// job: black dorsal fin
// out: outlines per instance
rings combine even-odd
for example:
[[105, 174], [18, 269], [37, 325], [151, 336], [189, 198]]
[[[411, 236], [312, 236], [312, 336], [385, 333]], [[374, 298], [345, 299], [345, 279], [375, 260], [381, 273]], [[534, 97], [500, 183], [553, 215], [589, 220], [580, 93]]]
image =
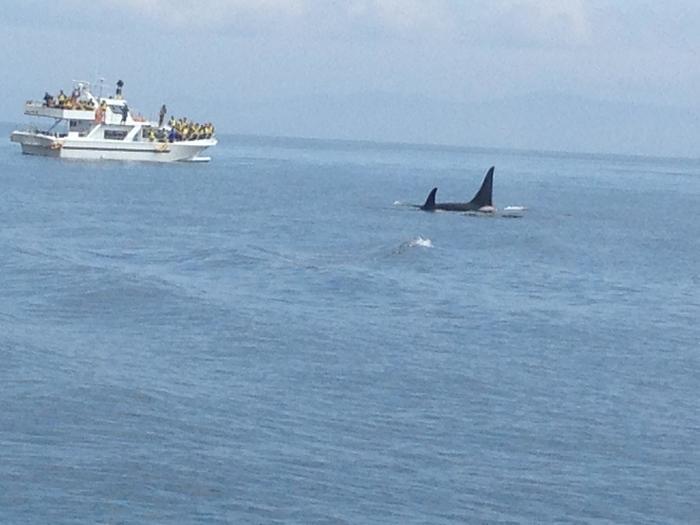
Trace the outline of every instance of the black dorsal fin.
[[491, 167], [488, 171], [479, 190], [470, 203], [474, 205], [477, 209], [486, 206], [493, 206], [492, 201], [492, 192], [494, 167]]
[[423, 206], [421, 206], [421, 209], [426, 210], [433, 210], [435, 207], [435, 199], [436, 193], [438, 188], [436, 187], [431, 190]]

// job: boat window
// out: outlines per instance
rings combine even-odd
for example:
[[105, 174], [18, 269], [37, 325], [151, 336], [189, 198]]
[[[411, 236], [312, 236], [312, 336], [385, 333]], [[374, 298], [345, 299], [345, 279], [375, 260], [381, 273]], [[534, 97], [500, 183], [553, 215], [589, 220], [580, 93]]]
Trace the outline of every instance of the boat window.
[[123, 109], [122, 111], [122, 106], [116, 105], [110, 105], [109, 108], [113, 113], [120, 115], [122, 115]]
[[127, 131], [117, 130], [105, 130], [104, 133], [104, 138], [106, 139], [117, 140], [122, 140], [126, 137], [127, 133]]

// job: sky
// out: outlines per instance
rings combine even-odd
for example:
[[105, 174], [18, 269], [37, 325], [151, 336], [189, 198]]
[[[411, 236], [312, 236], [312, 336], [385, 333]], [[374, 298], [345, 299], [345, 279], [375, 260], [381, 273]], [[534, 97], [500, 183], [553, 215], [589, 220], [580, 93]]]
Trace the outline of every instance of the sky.
[[93, 81], [102, 76], [109, 91], [122, 78], [131, 107], [153, 117], [164, 102], [172, 114], [215, 123], [219, 131], [231, 133], [425, 143], [546, 150], [699, 157], [700, 150], [700, 1], [680, 0], [343, 0], [7, 0], [0, 11], [0, 67], [4, 73], [0, 88], [0, 121], [23, 122], [22, 102], [62, 88], [69, 89], [73, 79]]

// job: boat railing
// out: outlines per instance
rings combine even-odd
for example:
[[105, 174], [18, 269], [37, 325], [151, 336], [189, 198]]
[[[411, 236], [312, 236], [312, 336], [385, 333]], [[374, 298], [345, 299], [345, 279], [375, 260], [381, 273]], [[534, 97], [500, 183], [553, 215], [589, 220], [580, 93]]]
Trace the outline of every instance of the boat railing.
[[94, 111], [96, 107], [95, 103], [91, 100], [80, 100], [68, 99], [63, 102], [52, 101], [54, 102], [49, 103], [42, 101], [27, 100], [24, 108], [36, 110], [49, 108], [52, 109], [56, 109], [78, 111]]
[[25, 114], [30, 116], [47, 117], [58, 119], [91, 120], [95, 119], [95, 111], [94, 107], [84, 106], [76, 107], [72, 108], [46, 105], [40, 102], [32, 101], [28, 101], [25, 105]]
[[67, 137], [69, 133], [55, 131], [51, 129], [41, 129], [36, 126], [29, 125], [22, 127], [20, 131], [31, 134], [36, 135], [40, 135], [49, 137], [60, 138]]

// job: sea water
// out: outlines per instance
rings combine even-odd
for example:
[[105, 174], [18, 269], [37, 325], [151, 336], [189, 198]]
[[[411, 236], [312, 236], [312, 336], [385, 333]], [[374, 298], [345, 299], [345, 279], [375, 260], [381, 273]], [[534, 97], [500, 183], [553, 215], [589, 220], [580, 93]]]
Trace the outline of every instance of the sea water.
[[[209, 165], [71, 162], [21, 155], [16, 144], [0, 142], [0, 523], [523, 523], [546, 522], [625, 523], [688, 523], [700, 520], [700, 161], [222, 136]], [[490, 165], [495, 165], [494, 205], [525, 207], [521, 219], [422, 212], [406, 204], [422, 203], [432, 187], [439, 187], [437, 201], [469, 201]]]

